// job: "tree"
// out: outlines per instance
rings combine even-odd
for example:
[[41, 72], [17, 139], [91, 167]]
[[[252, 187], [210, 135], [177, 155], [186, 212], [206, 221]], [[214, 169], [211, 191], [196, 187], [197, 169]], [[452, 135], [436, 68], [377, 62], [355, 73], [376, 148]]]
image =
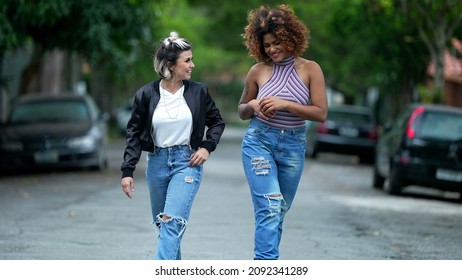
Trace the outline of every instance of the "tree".
[[339, 0], [330, 3], [338, 2], [331, 9], [329, 31], [331, 37], [326, 45], [326, 53], [329, 57], [324, 61], [329, 82], [342, 92], [354, 97], [364, 95], [369, 87], [378, 87], [383, 100], [385, 96], [390, 109], [389, 115], [394, 116], [406, 104], [412, 99], [413, 88], [423, 80], [428, 59], [422, 43], [418, 38], [416, 29], [406, 23], [406, 19], [401, 11], [399, 4], [393, 1], [357, 0], [353, 1]]
[[402, 8], [404, 12], [408, 17], [409, 23], [417, 27], [419, 35], [430, 54], [432, 60], [435, 64], [435, 74], [433, 80], [434, 89], [433, 94], [435, 99], [440, 100], [444, 89], [444, 85], [445, 81], [444, 76], [444, 52], [453, 35], [460, 24], [462, 20], [462, 0], [401, 0]]
[[0, 7], [0, 13], [6, 18], [2, 18], [2, 32], [6, 31], [4, 38], [0, 38], [0, 59], [6, 50], [19, 47], [31, 40], [34, 50], [29, 64], [23, 71], [19, 95], [28, 92], [34, 79], [37, 79], [43, 59], [45, 53], [58, 49], [71, 53], [76, 52], [93, 65], [113, 72], [122, 71], [127, 55], [131, 49], [134, 41], [141, 37], [148, 13], [146, 8], [149, 4], [149, 0], [121, 0], [103, 1], [81, 0], [8, 0]]

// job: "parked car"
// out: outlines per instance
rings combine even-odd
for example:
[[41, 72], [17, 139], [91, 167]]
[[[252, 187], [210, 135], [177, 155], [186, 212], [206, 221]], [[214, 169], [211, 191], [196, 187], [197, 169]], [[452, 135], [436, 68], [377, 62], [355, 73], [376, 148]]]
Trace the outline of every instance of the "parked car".
[[461, 193], [462, 198], [462, 109], [440, 105], [411, 104], [405, 111], [401, 113], [390, 127], [386, 128], [385, 133], [381, 136], [376, 148], [376, 158], [374, 166], [373, 186], [380, 189], [384, 188], [385, 179], [388, 179], [387, 191], [391, 194], [399, 195], [405, 187], [413, 185]]
[[2, 124], [0, 128], [0, 171], [24, 169], [75, 167], [88, 167], [98, 169], [103, 169], [107, 167], [107, 156], [106, 152], [107, 136], [107, 126], [108, 114], [102, 114], [92, 98], [86, 95], [61, 94], [63, 95], [26, 95], [20, 98], [17, 103], [13, 106], [6, 123]]
[[116, 117], [116, 122], [117, 128], [120, 132], [123, 136], [126, 132], [127, 125], [129, 120], [131, 116], [133, 105], [133, 99], [130, 99], [116, 109], [115, 115]]
[[316, 158], [319, 153], [324, 152], [353, 155], [359, 156], [360, 162], [367, 163], [373, 163], [374, 159], [375, 147], [377, 140], [377, 126], [371, 111], [368, 107], [349, 105], [337, 105], [329, 108], [327, 119], [324, 123], [312, 122], [308, 122], [307, 133], [308, 144], [307, 147], [307, 157]]

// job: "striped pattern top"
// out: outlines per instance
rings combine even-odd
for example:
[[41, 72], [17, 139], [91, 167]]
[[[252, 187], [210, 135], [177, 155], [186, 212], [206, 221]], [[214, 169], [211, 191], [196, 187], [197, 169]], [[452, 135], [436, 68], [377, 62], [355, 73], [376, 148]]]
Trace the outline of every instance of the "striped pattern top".
[[[261, 87], [257, 96], [257, 99], [261, 99], [270, 96], [276, 96], [279, 98], [306, 105], [310, 100], [310, 91], [298, 75], [295, 69], [295, 57], [290, 57], [273, 64], [273, 73], [270, 79]], [[271, 126], [286, 129], [293, 129], [301, 126], [305, 126], [306, 121], [303, 119], [285, 110], [278, 111], [273, 118], [266, 120], [256, 115], [256, 118], [260, 121]]]

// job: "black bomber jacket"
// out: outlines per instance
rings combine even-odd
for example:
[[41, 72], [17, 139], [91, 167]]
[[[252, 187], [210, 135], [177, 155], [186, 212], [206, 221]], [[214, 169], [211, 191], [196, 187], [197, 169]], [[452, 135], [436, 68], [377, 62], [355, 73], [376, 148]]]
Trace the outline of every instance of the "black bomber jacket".
[[[152, 117], [155, 109], [160, 99], [160, 95], [159, 90], [160, 80], [156, 80], [141, 87], [136, 93], [133, 103], [133, 108], [130, 120], [128, 122], [126, 132], [126, 145], [123, 157], [123, 162], [121, 166], [122, 177], [132, 177], [136, 166], [140, 158], [142, 151], [154, 152], [155, 148], [151, 132], [152, 130]], [[215, 150], [218, 143], [225, 128], [225, 124], [218, 109], [216, 108], [215, 103], [209, 93], [207, 86], [203, 83], [195, 82], [188, 80], [184, 80], [184, 97], [188, 106], [191, 111], [193, 120], [190, 144], [193, 149], [197, 149], [200, 147], [207, 149], [210, 153]], [[206, 136], [204, 139], [205, 127], [207, 127]]]

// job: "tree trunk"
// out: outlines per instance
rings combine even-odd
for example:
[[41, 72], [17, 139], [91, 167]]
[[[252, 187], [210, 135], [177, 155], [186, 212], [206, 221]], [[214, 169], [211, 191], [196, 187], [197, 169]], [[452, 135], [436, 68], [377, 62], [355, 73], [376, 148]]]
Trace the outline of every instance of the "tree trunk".
[[437, 29], [436, 36], [434, 44], [435, 44], [435, 55], [436, 53], [435, 62], [434, 88], [433, 91], [434, 102], [438, 103], [442, 102], [443, 92], [444, 94], [445, 80], [445, 63], [444, 58], [446, 47], [445, 43], [449, 40], [444, 31], [444, 27], [442, 23], [440, 23]]
[[28, 93], [35, 92], [40, 92], [40, 84], [39, 74], [41, 69], [43, 57], [43, 48], [39, 45], [34, 45], [34, 47], [32, 55], [28, 65], [24, 69], [22, 72], [19, 86], [18, 95], [24, 95]]
[[63, 89], [62, 84], [63, 78], [64, 54], [62, 50], [55, 49], [55, 50], [45, 53], [41, 70], [40, 77], [40, 86], [41, 84], [40, 92], [47, 94], [55, 95], [61, 93]]
[[95, 99], [95, 101], [103, 112], [109, 112], [112, 107], [112, 99], [114, 95], [115, 91], [114, 83], [108, 80], [103, 69], [97, 65], [92, 65], [92, 73], [89, 87], [91, 96]]

